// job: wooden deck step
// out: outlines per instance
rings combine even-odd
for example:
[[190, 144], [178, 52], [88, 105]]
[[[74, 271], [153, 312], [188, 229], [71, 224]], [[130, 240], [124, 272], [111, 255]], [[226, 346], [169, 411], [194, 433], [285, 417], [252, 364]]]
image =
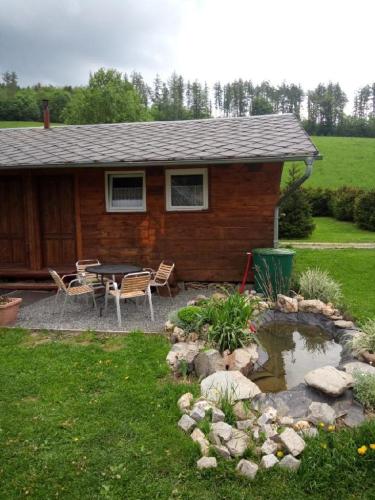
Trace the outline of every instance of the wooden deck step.
[[0, 282], [0, 290], [56, 290], [56, 285], [52, 282], [34, 282], [30, 281], [28, 282]]

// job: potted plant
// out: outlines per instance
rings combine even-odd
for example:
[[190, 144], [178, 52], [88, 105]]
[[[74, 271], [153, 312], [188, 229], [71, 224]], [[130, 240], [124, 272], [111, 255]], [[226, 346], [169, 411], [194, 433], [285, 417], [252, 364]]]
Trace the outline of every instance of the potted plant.
[[16, 320], [17, 314], [22, 300], [21, 298], [17, 298], [2, 296], [0, 296], [0, 326], [8, 326], [13, 324]]

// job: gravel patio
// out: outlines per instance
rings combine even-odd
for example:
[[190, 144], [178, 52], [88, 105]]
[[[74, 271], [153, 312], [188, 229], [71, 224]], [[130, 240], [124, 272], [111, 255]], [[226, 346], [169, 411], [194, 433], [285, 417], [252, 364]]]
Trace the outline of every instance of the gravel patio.
[[24, 304], [20, 309], [17, 321], [15, 326], [31, 329], [66, 330], [94, 330], [100, 332], [132, 331], [137, 330], [150, 333], [162, 331], [169, 313], [186, 305], [189, 300], [202, 293], [208, 296], [212, 293], [212, 289], [197, 290], [196, 289], [181, 290], [174, 298], [159, 297], [155, 292], [152, 297], [155, 317], [155, 322], [151, 321], [148, 305], [140, 303], [137, 310], [135, 303], [129, 301], [125, 303], [121, 300], [122, 327], [118, 327], [114, 300], [109, 301], [107, 313], [99, 316], [99, 310], [104, 307], [104, 297], [97, 298], [98, 312], [93, 308], [92, 301], [88, 305], [84, 297], [79, 297], [67, 303], [63, 316], [60, 315], [64, 297], [60, 296], [58, 300], [58, 305], [54, 313], [54, 306], [55, 296], [50, 294], [41, 295], [35, 300], [24, 300]]

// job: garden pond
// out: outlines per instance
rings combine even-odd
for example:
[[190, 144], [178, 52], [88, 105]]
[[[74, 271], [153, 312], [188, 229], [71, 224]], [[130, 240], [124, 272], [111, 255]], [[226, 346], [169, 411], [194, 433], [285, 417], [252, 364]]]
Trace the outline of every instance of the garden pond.
[[325, 332], [320, 327], [298, 324], [273, 322], [262, 327], [258, 330], [257, 334], [261, 347], [259, 348], [260, 354], [256, 369], [250, 376], [251, 380], [255, 382], [263, 392], [277, 392], [293, 388], [304, 381], [304, 375], [311, 370], [328, 365], [339, 366], [342, 346], [338, 344]]

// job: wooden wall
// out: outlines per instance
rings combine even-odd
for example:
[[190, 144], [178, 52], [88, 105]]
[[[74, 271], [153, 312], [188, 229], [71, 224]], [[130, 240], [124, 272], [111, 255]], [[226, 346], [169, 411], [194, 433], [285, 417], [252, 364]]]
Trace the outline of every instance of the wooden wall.
[[245, 252], [257, 247], [272, 246], [274, 209], [278, 199], [282, 164], [251, 165], [209, 166], [209, 210], [197, 212], [165, 212], [165, 173], [163, 167], [153, 167], [146, 169], [147, 202], [147, 213], [105, 213], [104, 170], [83, 171], [79, 173], [80, 213], [82, 229], [82, 254], [85, 258], [97, 257], [104, 262], [132, 262], [155, 268], [163, 258], [175, 261], [179, 279], [188, 280], [229, 281], [241, 279], [246, 259]]
[[[46, 240], [49, 248], [53, 249], [57, 240], [73, 242], [70, 258], [73, 267], [76, 258], [98, 258], [103, 262], [121, 262], [138, 263], [146, 267], [156, 267], [162, 259], [175, 261], [178, 278], [184, 280], [221, 281], [240, 281], [246, 261], [245, 252], [257, 247], [270, 247], [273, 242], [273, 229], [274, 207], [278, 200], [282, 163], [263, 164], [208, 166], [209, 182], [209, 210], [192, 212], [167, 212], [165, 208], [165, 169], [161, 167], [145, 167], [146, 179], [147, 213], [107, 213], [105, 203], [105, 171], [122, 171], [114, 168], [50, 169], [1, 173], [0, 180], [7, 176], [22, 178], [24, 193], [20, 193], [19, 202], [25, 212], [24, 225], [27, 229], [25, 237], [27, 256], [14, 254], [13, 259], [18, 260], [21, 267], [34, 271], [52, 265], [58, 268], [58, 254], [45, 256]], [[73, 191], [63, 196], [74, 207], [68, 235], [63, 227], [57, 235], [44, 234], [46, 226], [44, 205], [50, 190], [39, 187], [51, 184], [51, 175], [64, 176]], [[0, 251], [0, 271], [11, 264], [2, 260]], [[6, 230], [4, 220], [0, 227], [0, 233]], [[20, 237], [19, 233], [11, 235], [13, 244], [15, 239]], [[65, 258], [60, 267], [68, 264]], [[7, 235], [0, 234], [4, 241]], [[66, 212], [62, 203], [61, 211]]]

